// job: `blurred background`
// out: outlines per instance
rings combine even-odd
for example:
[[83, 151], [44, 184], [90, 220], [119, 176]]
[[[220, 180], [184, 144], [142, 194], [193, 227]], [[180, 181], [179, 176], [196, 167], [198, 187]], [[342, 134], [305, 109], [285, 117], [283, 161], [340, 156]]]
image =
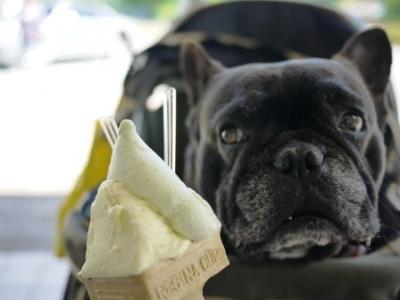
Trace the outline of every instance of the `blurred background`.
[[[87, 158], [96, 118], [113, 114], [122, 91], [123, 80], [134, 55], [160, 39], [177, 19], [194, 8], [210, 3], [223, 2], [218, 0], [74, 0], [0, 0], [0, 136], [2, 140], [0, 154], [0, 300], [27, 299], [61, 299], [68, 270], [67, 262], [53, 257], [52, 249], [56, 212], [62, 198], [73, 185]], [[318, 0], [310, 2], [333, 7], [353, 17], [384, 26], [394, 45], [394, 65], [392, 71], [392, 79], [398, 99], [400, 95], [400, 46], [400, 0]]]

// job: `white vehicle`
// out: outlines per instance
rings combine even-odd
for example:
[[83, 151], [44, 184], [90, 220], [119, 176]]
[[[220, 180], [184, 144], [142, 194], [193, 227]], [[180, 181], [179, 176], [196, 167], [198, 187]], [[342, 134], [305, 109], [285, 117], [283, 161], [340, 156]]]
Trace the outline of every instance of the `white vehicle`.
[[64, 0], [58, 1], [53, 5], [46, 8], [46, 14], [38, 25], [37, 40], [28, 44], [24, 38], [24, 29], [21, 16], [23, 12], [22, 0], [0, 0], [0, 65], [29, 64], [27, 65], [46, 64], [54, 62], [106, 58], [125, 50], [133, 44], [133, 38], [138, 32], [138, 27], [135, 20], [117, 12], [107, 5], [99, 1], [70, 1]]
[[133, 20], [118, 13], [108, 6], [103, 3], [82, 1], [59, 1], [52, 9], [49, 15], [42, 23], [40, 29], [43, 39], [43, 43], [34, 51], [41, 53], [46, 61], [62, 61], [106, 58], [112, 55], [122, 47], [126, 47], [126, 45], [132, 43], [133, 33], [136, 26]]
[[7, 66], [12, 65], [18, 62], [22, 54], [23, 50], [23, 34], [21, 25], [18, 17], [20, 11], [22, 7], [22, 0], [0, 0], [0, 66]]

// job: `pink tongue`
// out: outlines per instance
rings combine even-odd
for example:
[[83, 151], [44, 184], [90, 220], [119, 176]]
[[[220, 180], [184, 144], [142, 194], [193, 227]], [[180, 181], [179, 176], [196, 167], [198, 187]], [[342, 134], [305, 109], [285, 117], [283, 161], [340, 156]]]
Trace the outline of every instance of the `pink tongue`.
[[367, 252], [367, 247], [363, 245], [358, 245], [350, 246], [352, 245], [348, 245], [344, 247], [346, 248], [338, 247], [338, 248], [333, 254], [333, 256], [340, 257], [357, 257], [365, 255]]
[[357, 245], [359, 246], [355, 246], [351, 254], [352, 257], [356, 257], [364, 255], [367, 253], [367, 247], [363, 245]]

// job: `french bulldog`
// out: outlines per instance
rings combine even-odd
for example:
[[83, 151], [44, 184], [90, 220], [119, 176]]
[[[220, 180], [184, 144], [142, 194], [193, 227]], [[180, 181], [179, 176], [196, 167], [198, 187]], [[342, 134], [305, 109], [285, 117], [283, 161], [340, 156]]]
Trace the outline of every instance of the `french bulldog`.
[[210, 201], [223, 225], [223, 236], [229, 251], [244, 261], [256, 261], [270, 259], [301, 259], [339, 255], [350, 245], [368, 247], [380, 230], [379, 195], [386, 166], [386, 151], [384, 141], [384, 120], [387, 112], [386, 93], [392, 60], [390, 43], [384, 31], [373, 27], [350, 38], [339, 52], [330, 59], [306, 58], [274, 63], [256, 63], [227, 68], [210, 57], [199, 44], [188, 42], [182, 46], [180, 67], [190, 102], [190, 112], [187, 118], [189, 141], [185, 156], [185, 180]]

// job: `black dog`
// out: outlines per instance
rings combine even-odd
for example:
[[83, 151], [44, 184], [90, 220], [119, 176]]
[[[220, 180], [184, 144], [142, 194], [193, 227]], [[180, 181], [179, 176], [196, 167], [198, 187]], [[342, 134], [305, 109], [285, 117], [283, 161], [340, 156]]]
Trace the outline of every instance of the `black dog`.
[[223, 231], [226, 242], [237, 255], [245, 260], [272, 258], [298, 258], [337, 255], [349, 245], [369, 245], [380, 230], [381, 223], [378, 205], [386, 161], [384, 138], [384, 123], [387, 107], [385, 92], [389, 79], [391, 63], [391, 46], [385, 33], [379, 29], [370, 29], [351, 38], [333, 59], [302, 59], [276, 63], [250, 64], [227, 69], [209, 57], [202, 47], [192, 43], [184, 44], [181, 56], [181, 68], [191, 103], [191, 110], [187, 121], [190, 142], [186, 154], [185, 179], [211, 202], [223, 224]]

